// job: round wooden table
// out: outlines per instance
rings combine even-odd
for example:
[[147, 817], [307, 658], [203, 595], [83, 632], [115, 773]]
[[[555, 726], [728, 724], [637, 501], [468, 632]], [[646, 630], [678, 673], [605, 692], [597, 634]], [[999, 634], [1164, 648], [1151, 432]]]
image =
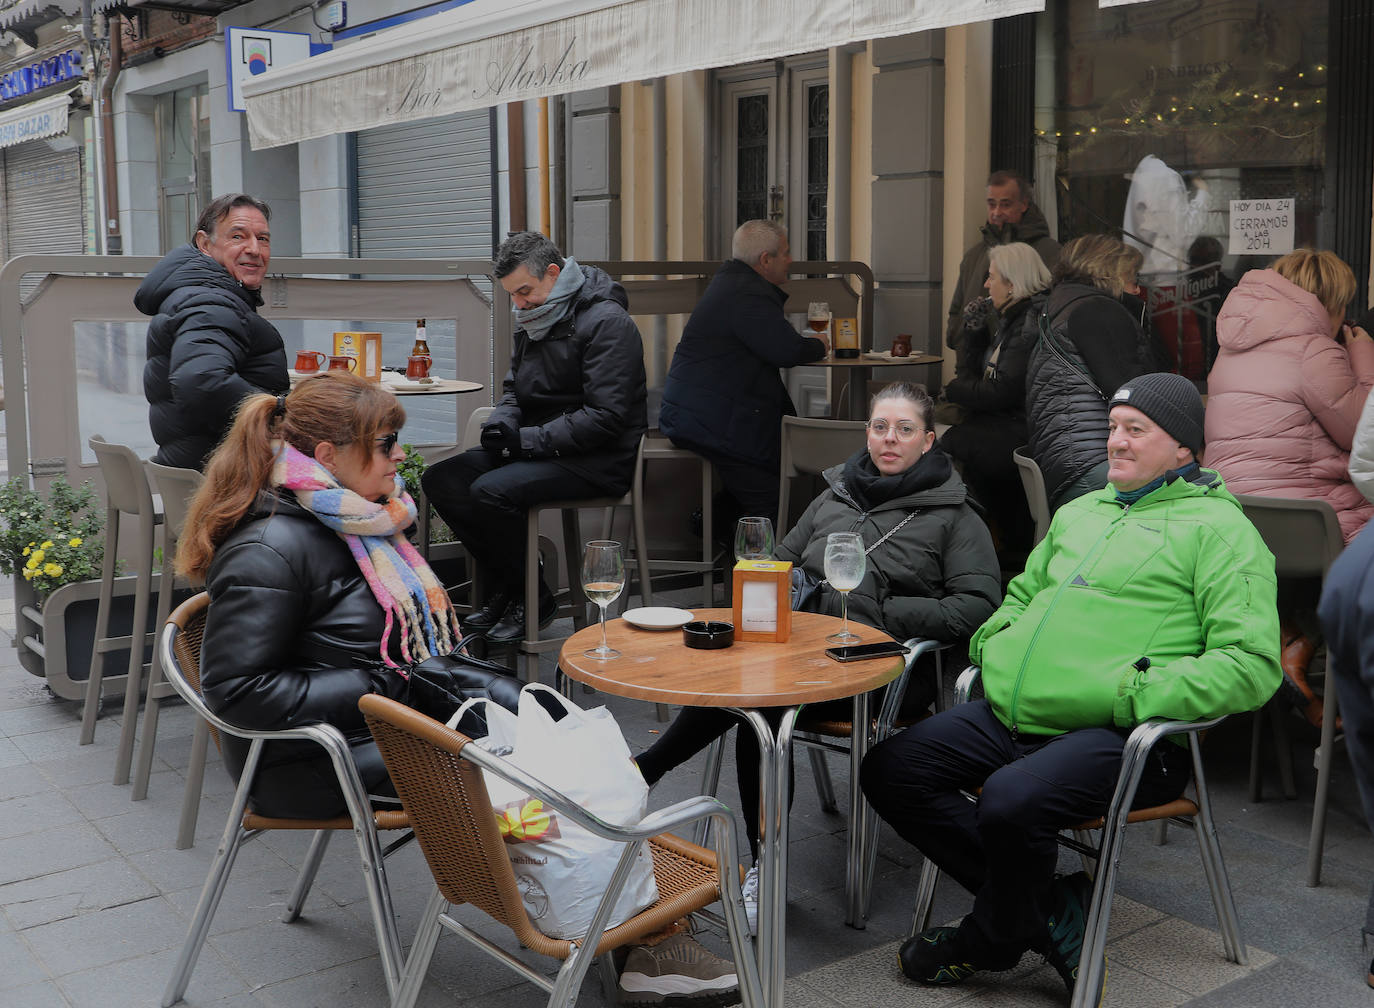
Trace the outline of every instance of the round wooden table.
[[916, 351], [906, 357], [892, 357], [890, 352], [867, 351], [854, 358], [835, 358], [832, 354], [817, 361], [809, 362], [808, 366], [838, 369], [845, 374], [847, 385], [847, 399], [848, 419], [866, 419], [868, 415], [868, 382], [873, 368], [904, 366], [919, 366], [943, 363], [941, 356]]
[[[759, 966], [767, 1004], [782, 1008], [785, 977], [785, 909], [788, 833], [787, 803], [792, 735], [799, 709], [806, 704], [852, 696], [854, 726], [871, 724], [869, 693], [898, 677], [905, 666], [902, 655], [841, 664], [825, 656], [826, 636], [840, 629], [842, 620], [822, 614], [792, 613], [792, 632], [786, 643], [740, 642], [721, 650], [687, 649], [681, 630], [647, 631], [615, 618], [607, 623], [607, 641], [622, 657], [606, 660], [587, 657], [584, 652], [600, 644], [601, 629], [596, 625], [582, 629], [565, 641], [558, 662], [566, 676], [610, 694], [659, 703], [722, 707], [736, 710], [754, 728], [760, 748]], [[870, 743], [869, 732], [855, 730], [851, 743], [849, 888], [851, 904], [862, 889], [854, 875], [861, 870], [868, 817], [858, 782], [860, 765]], [[893, 640], [883, 632], [851, 621], [850, 628], [864, 643]], [[693, 609], [696, 619], [733, 621], [730, 609]], [[759, 710], [780, 707], [783, 713], [775, 731]]]

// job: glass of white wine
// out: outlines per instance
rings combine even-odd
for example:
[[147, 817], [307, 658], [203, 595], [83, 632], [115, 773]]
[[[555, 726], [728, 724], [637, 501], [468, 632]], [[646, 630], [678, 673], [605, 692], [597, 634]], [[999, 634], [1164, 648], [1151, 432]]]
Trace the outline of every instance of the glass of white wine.
[[598, 605], [600, 611], [601, 645], [583, 652], [586, 657], [607, 660], [620, 657], [622, 653], [608, 646], [606, 635], [607, 607], [621, 595], [625, 584], [625, 574], [621, 543], [614, 541], [600, 540], [588, 542], [585, 548], [582, 569], [582, 585], [587, 598]]
[[842, 612], [844, 623], [841, 631], [826, 637], [827, 641], [838, 644], [856, 644], [862, 639], [849, 630], [847, 618], [847, 594], [861, 583], [866, 569], [866, 558], [864, 544], [861, 536], [854, 532], [837, 532], [828, 535], [824, 557], [824, 570], [828, 583], [842, 595]]
[[735, 554], [737, 560], [762, 560], [771, 559], [774, 547], [774, 532], [771, 519], [751, 516], [738, 519], [735, 541]]
[[830, 320], [830, 308], [827, 302], [809, 302], [808, 307], [808, 326], [813, 332], [820, 333], [828, 328]]

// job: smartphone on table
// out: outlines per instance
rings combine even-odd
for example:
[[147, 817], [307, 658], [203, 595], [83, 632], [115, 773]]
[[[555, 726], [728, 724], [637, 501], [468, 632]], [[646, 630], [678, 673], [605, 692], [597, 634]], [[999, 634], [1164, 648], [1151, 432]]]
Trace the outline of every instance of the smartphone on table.
[[841, 662], [857, 661], [881, 657], [903, 655], [907, 652], [903, 644], [895, 641], [883, 641], [871, 643], [825, 648], [825, 654], [832, 659]]

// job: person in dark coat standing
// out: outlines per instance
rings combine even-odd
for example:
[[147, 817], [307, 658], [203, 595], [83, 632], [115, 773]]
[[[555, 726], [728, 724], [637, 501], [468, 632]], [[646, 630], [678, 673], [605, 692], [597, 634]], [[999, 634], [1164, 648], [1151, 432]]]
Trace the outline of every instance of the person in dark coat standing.
[[[525, 638], [524, 555], [526, 513], [531, 505], [543, 501], [624, 495], [630, 488], [640, 439], [647, 427], [646, 382], [641, 334], [628, 314], [625, 290], [602, 270], [565, 257], [547, 237], [534, 231], [510, 236], [497, 251], [493, 272], [513, 300], [516, 326], [511, 368], [505, 379], [502, 397], [482, 429], [480, 446], [427, 468], [421, 483], [433, 505], [473, 557], [487, 595], [484, 607], [464, 621], [467, 632], [482, 632], [490, 643], [508, 644]], [[556, 611], [554, 596], [541, 579], [537, 620], [541, 628], [551, 623]]]
[[193, 241], [168, 253], [147, 275], [135, 295], [135, 307], [152, 318], [148, 330], [144, 385], [152, 434], [159, 448], [153, 460], [174, 467], [201, 469], [230, 426], [243, 398], [256, 392], [283, 393], [290, 387], [283, 341], [276, 329], [256, 312], [263, 302], [260, 290], [271, 257], [268, 204], [238, 192], [217, 197], [201, 213]]
[[771, 220], [750, 220], [739, 226], [732, 240], [732, 258], [721, 265], [689, 319], [674, 354], [664, 388], [658, 428], [677, 445], [691, 450], [713, 462], [729, 498], [717, 510], [720, 528], [733, 530], [733, 519], [743, 514], [777, 519], [782, 417], [797, 413], [778, 370], [819, 360], [829, 351], [824, 336], [798, 334], [783, 314], [787, 295], [782, 289], [792, 262], [786, 229]]
[[[1327, 669], [1338, 698], [1346, 742], [1367, 822], [1374, 828], [1374, 532], [1368, 524], [1334, 562], [1326, 578], [1318, 611], [1326, 639], [1328, 654]], [[1363, 927], [1363, 936], [1374, 935], [1374, 894], [1372, 890]], [[1374, 962], [1370, 963], [1366, 982], [1374, 988]]]

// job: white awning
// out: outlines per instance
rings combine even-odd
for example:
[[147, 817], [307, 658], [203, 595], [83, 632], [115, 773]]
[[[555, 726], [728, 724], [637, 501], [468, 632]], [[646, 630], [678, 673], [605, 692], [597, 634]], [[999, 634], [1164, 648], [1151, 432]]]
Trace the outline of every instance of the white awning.
[[71, 99], [69, 92], [32, 102], [0, 114], [0, 148], [6, 147], [34, 140], [67, 133], [68, 127], [68, 115]]
[[868, 40], [1043, 10], [1042, 0], [762, 0], [475, 0], [468, 4], [387, 31], [302, 62], [272, 70], [244, 84], [251, 145], [256, 149], [410, 120], [708, 68], [745, 63]]

